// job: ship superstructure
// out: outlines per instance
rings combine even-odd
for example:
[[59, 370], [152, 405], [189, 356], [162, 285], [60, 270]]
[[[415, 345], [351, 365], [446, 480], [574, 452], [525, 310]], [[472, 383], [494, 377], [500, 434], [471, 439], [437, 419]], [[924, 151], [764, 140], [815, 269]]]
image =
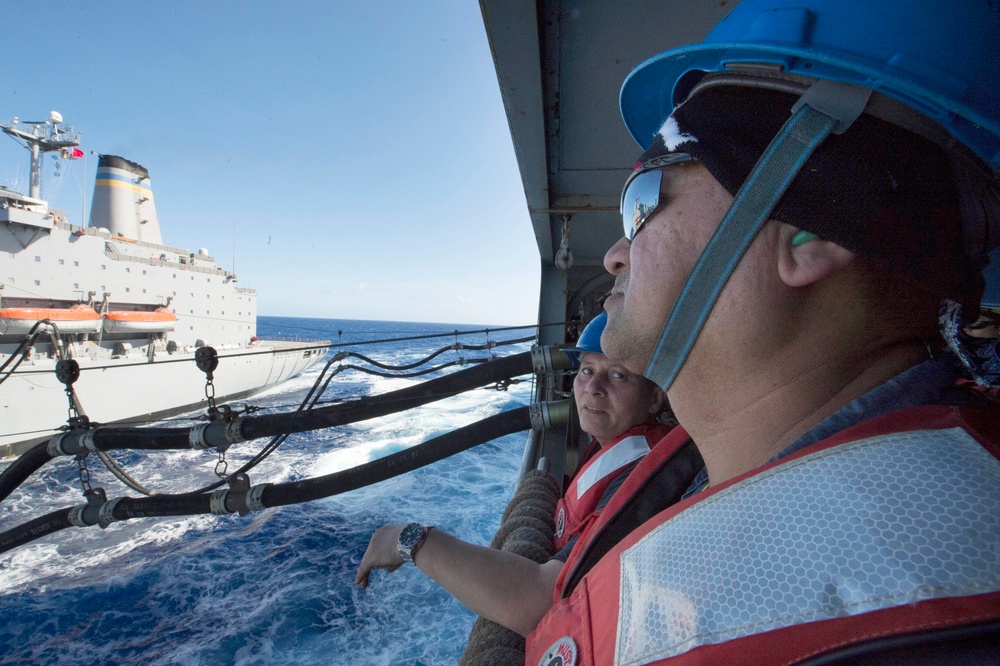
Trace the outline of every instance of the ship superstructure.
[[[281, 382], [319, 361], [326, 352], [321, 344], [256, 340], [256, 291], [238, 286], [236, 275], [221, 268], [205, 249], [193, 252], [163, 244], [148, 171], [135, 162], [113, 155], [100, 155], [89, 226], [71, 225], [63, 211], [50, 207], [41, 196], [41, 158], [46, 152], [76, 150], [78, 138], [55, 111], [48, 121], [3, 123], [0, 129], [26, 146], [32, 155], [31, 184], [28, 196], [0, 187], [0, 358], [0, 456], [15, 454], [66, 424], [67, 398], [64, 385], [55, 377], [55, 364], [60, 356], [76, 359], [82, 370], [74, 388], [87, 417], [101, 423], [150, 419], [197, 408], [206, 401], [206, 378], [193, 361], [197, 349], [212, 346], [222, 358], [213, 383], [216, 398], [243, 397]], [[23, 344], [40, 320], [40, 334], [26, 351]]]

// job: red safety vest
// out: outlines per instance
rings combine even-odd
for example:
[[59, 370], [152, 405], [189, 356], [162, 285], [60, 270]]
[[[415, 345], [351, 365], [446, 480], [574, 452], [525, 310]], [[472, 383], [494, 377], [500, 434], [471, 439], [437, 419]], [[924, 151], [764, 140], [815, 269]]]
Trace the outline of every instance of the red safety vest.
[[933, 406], [904, 410], [869, 421], [667, 508], [622, 540], [590, 570], [564, 599], [560, 592], [566, 576], [601, 529], [656, 465], [655, 455], [687, 435], [678, 427], [637, 466], [590, 530], [576, 545], [556, 587], [556, 603], [526, 641], [526, 665], [533, 666], [600, 664], [788, 664], [893, 637], [1000, 621], [1000, 409]]
[[595, 520], [602, 510], [598, 505], [609, 485], [621, 474], [648, 454], [653, 445], [665, 437], [675, 426], [662, 424], [636, 426], [621, 434], [607, 445], [602, 447], [579, 468], [556, 508], [554, 542], [557, 550], [562, 549], [572, 537], [581, 533]]

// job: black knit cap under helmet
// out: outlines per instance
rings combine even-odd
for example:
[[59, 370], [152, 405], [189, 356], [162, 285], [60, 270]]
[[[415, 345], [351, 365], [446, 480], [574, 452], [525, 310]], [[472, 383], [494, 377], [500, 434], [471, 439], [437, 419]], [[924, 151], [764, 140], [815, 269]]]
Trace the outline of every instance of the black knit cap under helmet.
[[[961, 211], [949, 156], [939, 146], [902, 128], [869, 115], [861, 115], [844, 135], [831, 135], [813, 153], [772, 212], [770, 217], [813, 233], [869, 259], [923, 287], [931, 293], [961, 302], [969, 314], [977, 311], [984, 284], [980, 271], [963, 249]], [[640, 159], [640, 163], [671, 152], [686, 152], [697, 158], [731, 195], [735, 195], [774, 136], [789, 117], [796, 97], [788, 93], [742, 87], [714, 87], [700, 92], [675, 109], [668, 124], [669, 148], [660, 132]]]

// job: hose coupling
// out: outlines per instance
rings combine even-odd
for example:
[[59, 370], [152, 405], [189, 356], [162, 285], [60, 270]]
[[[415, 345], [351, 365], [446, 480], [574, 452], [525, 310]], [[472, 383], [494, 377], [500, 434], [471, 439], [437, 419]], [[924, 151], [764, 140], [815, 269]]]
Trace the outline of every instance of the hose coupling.
[[532, 429], [537, 430], [547, 429], [551, 427], [564, 425], [568, 422], [570, 406], [570, 400], [565, 400], [549, 401], [537, 403], [529, 404], [529, 417]]

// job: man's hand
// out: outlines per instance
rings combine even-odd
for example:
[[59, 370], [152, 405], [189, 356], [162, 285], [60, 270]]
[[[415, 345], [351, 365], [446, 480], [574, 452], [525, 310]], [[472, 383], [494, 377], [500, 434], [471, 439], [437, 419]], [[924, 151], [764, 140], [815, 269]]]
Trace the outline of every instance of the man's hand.
[[372, 568], [382, 568], [389, 572], [393, 572], [405, 563], [397, 549], [398, 537], [404, 526], [399, 524], [396, 525], [385, 525], [375, 532], [361, 561], [354, 583], [364, 588], [369, 585], [369, 575]]

